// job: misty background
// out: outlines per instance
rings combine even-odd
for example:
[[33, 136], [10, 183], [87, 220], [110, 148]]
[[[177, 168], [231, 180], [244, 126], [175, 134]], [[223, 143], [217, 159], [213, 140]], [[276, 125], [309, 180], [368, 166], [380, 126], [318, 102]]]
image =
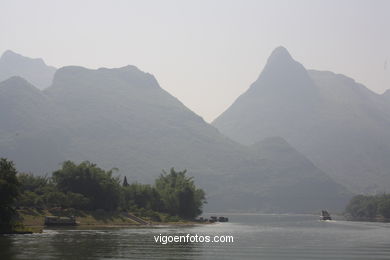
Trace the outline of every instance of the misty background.
[[380, 94], [390, 87], [390, 32], [389, 1], [212, 1], [0, 1], [0, 29], [1, 33], [0, 54], [9, 49], [29, 57], [42, 57], [47, 64], [58, 68], [67, 65], [80, 65], [88, 68], [119, 67], [135, 63], [141, 70], [152, 73], [158, 80], [162, 87], [207, 121], [210, 122], [227, 109], [240, 94], [257, 78], [269, 55], [276, 46], [285, 46], [307, 68], [332, 71], [344, 74]]
[[84, 2], [80, 3], [34, 2], [9, 2], [1, 9], [5, 36], [0, 49], [4, 49], [0, 58], [0, 155], [13, 161], [18, 171], [44, 175], [54, 171], [66, 160], [94, 162], [105, 169], [118, 168], [117, 175], [132, 182], [151, 183], [163, 168], [187, 169], [198, 185], [206, 191], [209, 209], [220, 210], [264, 212], [314, 212], [322, 208], [340, 211], [354, 194], [379, 194], [390, 191], [390, 90], [385, 91], [388, 87], [387, 49], [389, 45], [387, 2], [330, 1], [228, 2], [132, 2]]

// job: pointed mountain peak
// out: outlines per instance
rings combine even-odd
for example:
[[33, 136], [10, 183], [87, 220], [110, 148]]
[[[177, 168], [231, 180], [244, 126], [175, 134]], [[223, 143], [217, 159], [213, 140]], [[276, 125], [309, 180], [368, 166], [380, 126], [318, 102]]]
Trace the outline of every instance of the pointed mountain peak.
[[310, 79], [305, 68], [298, 62], [294, 60], [286, 48], [280, 46], [275, 49], [271, 54], [263, 70], [259, 76], [257, 80], [253, 85], [252, 88], [259, 89], [270, 89], [272, 92], [280, 94], [282, 92], [275, 92], [276, 89], [283, 89], [285, 90], [290, 89], [287, 92], [283, 91], [287, 95], [296, 95], [292, 92], [296, 92], [298, 96], [307, 90], [307, 91], [312, 92], [311, 88], [312, 88]]
[[276, 68], [284, 67], [288, 66], [289, 68], [292, 64], [294, 67], [297, 63], [292, 57], [288, 51], [285, 47], [279, 46], [273, 50], [267, 61], [266, 67], [278, 67]]
[[287, 59], [291, 60], [292, 58], [290, 54], [286, 48], [282, 46], [278, 46], [280, 47], [275, 48], [271, 54], [268, 60], [285, 60]]

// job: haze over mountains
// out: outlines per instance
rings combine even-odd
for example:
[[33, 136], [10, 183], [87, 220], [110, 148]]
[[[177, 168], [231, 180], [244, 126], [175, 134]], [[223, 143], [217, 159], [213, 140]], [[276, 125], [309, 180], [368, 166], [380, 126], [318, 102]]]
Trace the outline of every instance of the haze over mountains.
[[227, 136], [243, 144], [250, 145], [268, 137], [277, 136], [283, 137], [294, 147], [300, 151], [335, 180], [355, 192], [390, 192], [390, 100], [388, 90], [384, 95], [379, 95], [371, 91], [364, 86], [345, 76], [326, 71], [307, 70], [299, 63], [294, 60], [285, 48], [279, 46], [271, 55], [264, 69], [256, 81], [222, 114], [212, 124]]
[[20, 76], [26, 79], [36, 87], [40, 89], [43, 89], [51, 85], [51, 82], [53, 78], [56, 68], [46, 65], [44, 61], [40, 58], [34, 59], [28, 58], [7, 49], [0, 58], [0, 81], [6, 80], [10, 77], [15, 76]]
[[62, 67], [56, 71], [50, 87], [41, 91], [21, 77], [16, 76], [0, 82], [0, 156], [14, 160], [19, 170], [43, 174], [58, 168], [60, 163], [65, 160], [72, 160], [76, 161], [89, 160], [105, 168], [119, 167], [121, 176], [127, 175], [129, 181], [150, 181], [161, 173], [161, 169], [175, 168], [182, 169], [186, 168], [200, 186], [207, 191], [209, 203], [208, 208], [214, 210], [268, 211], [279, 212], [307, 212], [326, 208], [341, 209], [351, 194], [341, 185], [337, 183], [281, 138], [274, 138], [263, 140], [250, 147], [239, 144], [226, 137], [160, 87], [153, 75], [141, 71], [133, 65], [115, 69], [103, 69], [93, 70], [74, 66]]

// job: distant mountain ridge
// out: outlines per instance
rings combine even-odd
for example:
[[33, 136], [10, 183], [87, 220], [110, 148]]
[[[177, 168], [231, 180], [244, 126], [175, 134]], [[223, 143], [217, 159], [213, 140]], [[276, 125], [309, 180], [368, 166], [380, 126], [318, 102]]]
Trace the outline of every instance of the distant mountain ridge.
[[44, 61], [40, 58], [34, 59], [25, 57], [10, 50], [6, 50], [0, 58], [0, 81], [5, 80], [13, 76], [19, 76], [24, 78], [39, 89], [43, 89], [51, 85], [52, 79], [56, 70], [54, 67], [46, 65]]
[[[186, 168], [200, 186], [208, 193], [209, 209], [216, 210], [260, 211], [279, 212], [312, 212], [325, 207], [340, 210], [351, 194], [342, 186], [335, 182], [286, 143], [279, 140], [268, 140], [267, 145], [253, 148], [238, 144], [223, 135], [216, 129], [186, 107], [178, 100], [160, 87], [153, 75], [141, 71], [134, 66], [112, 69], [103, 68], [95, 70], [74, 66], [59, 68], [54, 76], [52, 85], [43, 91], [38, 90], [20, 77], [15, 77], [0, 83], [0, 101], [5, 100], [10, 102], [0, 103], [0, 121], [7, 123], [0, 125], [0, 154], [14, 161], [20, 170], [43, 174], [59, 167], [59, 163], [65, 160], [72, 160], [76, 161], [89, 160], [105, 168], [119, 167], [121, 176], [126, 175], [129, 181], [149, 182], [161, 173], [162, 169], [173, 167], [180, 169]], [[323, 194], [315, 191], [324, 189], [332, 192]]]
[[281, 136], [305, 155], [334, 179], [356, 192], [379, 192], [390, 191], [390, 121], [390, 111], [389, 100], [385, 98], [386, 94], [379, 95], [371, 91], [364, 86], [345, 76], [325, 71], [306, 70], [302, 65], [292, 59], [285, 48], [279, 47], [271, 55], [264, 69], [257, 80], [223, 113], [212, 123], [216, 127], [224, 134], [236, 141], [249, 145], [268, 137], [275, 136]]

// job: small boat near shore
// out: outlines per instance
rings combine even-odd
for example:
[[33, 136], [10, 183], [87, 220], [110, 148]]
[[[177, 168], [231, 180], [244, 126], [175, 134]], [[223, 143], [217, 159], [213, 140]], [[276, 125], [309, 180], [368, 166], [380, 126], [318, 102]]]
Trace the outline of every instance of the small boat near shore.
[[46, 216], [45, 219], [44, 225], [47, 226], [74, 226], [78, 224], [76, 221], [76, 218], [72, 216], [73, 217], [68, 217], [50, 216]]
[[219, 222], [228, 222], [229, 220], [229, 218], [228, 217], [220, 216], [219, 217], [215, 216], [210, 216], [209, 220], [208, 218], [205, 218], [201, 217], [195, 221], [200, 222], [208, 222], [212, 223]]

